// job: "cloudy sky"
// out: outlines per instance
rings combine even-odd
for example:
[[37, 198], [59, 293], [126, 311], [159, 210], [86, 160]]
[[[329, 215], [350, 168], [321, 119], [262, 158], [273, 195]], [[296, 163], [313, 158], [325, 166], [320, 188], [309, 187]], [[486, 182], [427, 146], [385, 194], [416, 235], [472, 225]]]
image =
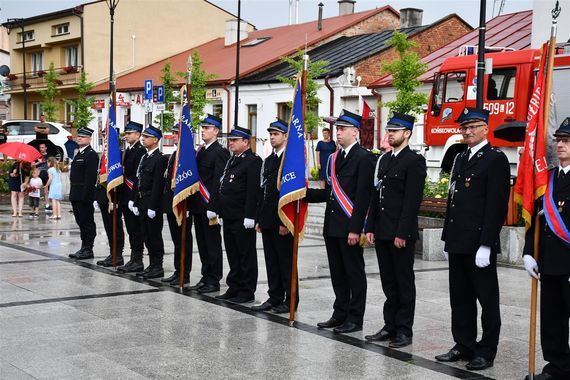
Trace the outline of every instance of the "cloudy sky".
[[[424, 23], [430, 23], [451, 13], [456, 13], [473, 26], [478, 26], [480, 0], [395, 0], [387, 2], [375, 0], [356, 0], [356, 12], [371, 9], [389, 4], [396, 9], [408, 7], [420, 8], [424, 10]], [[250, 22], [260, 29], [288, 24], [289, 15], [289, 0], [242, 0], [242, 18]], [[4, 22], [8, 18], [30, 17], [36, 15], [68, 8], [86, 2], [79, 0], [0, 0], [0, 21]], [[303, 22], [316, 19], [318, 10], [317, 4], [321, 1], [324, 5], [324, 17], [331, 17], [338, 14], [338, 5], [337, 0], [300, 0], [299, 21]], [[506, 0], [503, 13], [509, 13], [532, 8], [532, 0]], [[209, 0], [213, 3], [233, 13], [237, 13], [237, 0]], [[487, 19], [491, 18], [493, 14], [497, 14], [500, 1], [492, 0], [487, 0]], [[200, 0], [178, 0], [182, 1], [202, 1]], [[148, 0], [136, 0], [142, 3]]]

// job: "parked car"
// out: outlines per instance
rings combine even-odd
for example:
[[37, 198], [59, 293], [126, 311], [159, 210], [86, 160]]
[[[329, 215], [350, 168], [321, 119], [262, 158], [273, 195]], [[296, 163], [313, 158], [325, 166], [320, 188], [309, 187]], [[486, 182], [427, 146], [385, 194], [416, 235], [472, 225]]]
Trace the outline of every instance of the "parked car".
[[[40, 122], [36, 120], [7, 120], [9, 121], [4, 121], [3, 126], [5, 128], [7, 136], [7, 142], [19, 142], [28, 143], [36, 138], [36, 134], [33, 127]], [[63, 124], [52, 122], [45, 122], [50, 125], [49, 140], [55, 144], [58, 152], [57, 156], [64, 158], [68, 156], [64, 145], [68, 140], [68, 136], [72, 135], [65, 129]]]

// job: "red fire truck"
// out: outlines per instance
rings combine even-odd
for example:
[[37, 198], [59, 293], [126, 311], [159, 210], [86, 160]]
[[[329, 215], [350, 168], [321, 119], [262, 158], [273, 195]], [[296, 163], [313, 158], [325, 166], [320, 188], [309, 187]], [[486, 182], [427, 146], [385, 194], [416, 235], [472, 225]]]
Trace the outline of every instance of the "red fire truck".
[[[476, 65], [477, 57], [475, 49], [461, 49], [465, 51], [470, 51], [474, 54], [448, 58], [443, 63], [434, 77], [434, 82], [427, 111], [424, 116], [424, 141], [427, 149], [425, 153], [428, 164], [431, 169], [440, 168], [449, 171], [456, 154], [466, 148], [456, 122], [460, 112], [466, 107], [476, 107]], [[515, 168], [518, 159], [517, 147], [522, 146], [523, 142], [511, 142], [493, 137], [493, 132], [499, 127], [506, 125], [516, 128], [525, 128], [528, 104], [533, 89], [540, 51], [535, 49], [518, 51], [501, 51], [486, 53], [484, 58], [492, 60], [492, 73], [484, 75], [484, 108], [490, 111], [488, 139], [493, 146], [502, 148]], [[555, 98], [555, 109], [559, 123], [570, 114], [570, 54], [558, 54], [555, 58], [555, 64], [553, 82], [553, 91]]]

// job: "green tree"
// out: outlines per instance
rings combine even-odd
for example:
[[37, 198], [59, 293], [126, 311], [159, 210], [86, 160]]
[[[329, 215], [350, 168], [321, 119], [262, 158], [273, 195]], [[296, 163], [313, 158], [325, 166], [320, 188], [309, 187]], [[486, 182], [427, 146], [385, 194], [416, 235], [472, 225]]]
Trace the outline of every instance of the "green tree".
[[168, 132], [171, 131], [176, 121], [174, 110], [174, 104], [179, 103], [179, 99], [175, 97], [173, 92], [176, 86], [177, 86], [175, 77], [171, 71], [171, 63], [167, 62], [161, 70], [162, 74], [160, 78], [163, 86], [164, 86], [164, 98], [166, 107], [162, 114], [162, 119], [160, 115], [155, 119], [155, 123], [160, 124], [161, 130]]
[[390, 74], [393, 78], [393, 85], [397, 90], [396, 100], [388, 102], [383, 102], [382, 105], [388, 107], [390, 111], [394, 111], [408, 114], [413, 113], [419, 114], [422, 113], [422, 106], [428, 102], [428, 95], [423, 93], [415, 92], [422, 83], [417, 79], [427, 71], [427, 65], [421, 62], [421, 58], [417, 54], [411, 50], [417, 47], [417, 43], [408, 40], [407, 35], [399, 31], [395, 31], [387, 44], [393, 47], [396, 51], [399, 57], [389, 63], [382, 64], [381, 74]]
[[[305, 128], [307, 133], [311, 133], [315, 128], [321, 124], [321, 120], [317, 113], [319, 104], [321, 101], [318, 95], [318, 91], [321, 86], [317, 83], [315, 79], [320, 77], [328, 71], [326, 68], [330, 62], [324, 60], [313, 61], [308, 62], [307, 74], [306, 95], [307, 96], [306, 103], [307, 109], [305, 113]], [[299, 50], [295, 56], [291, 57], [281, 57], [282, 61], [287, 63], [297, 73], [303, 71], [303, 51]], [[290, 78], [282, 76], [277, 76], [277, 79], [294, 87], [296, 83], [296, 78]]]
[[93, 83], [87, 81], [87, 74], [85, 71], [81, 71], [79, 84], [75, 88], [79, 96], [75, 99], [66, 100], [66, 103], [73, 107], [72, 115], [73, 119], [73, 123], [72, 126], [77, 129], [84, 127], [87, 127], [91, 120], [95, 117], [91, 111], [92, 104], [95, 98], [93, 97], [87, 97], [87, 93], [94, 87]]
[[42, 109], [47, 121], [56, 121], [56, 114], [59, 108], [57, 103], [55, 101], [56, 96], [60, 95], [60, 91], [58, 87], [58, 75], [55, 69], [52, 61], [47, 72], [43, 77], [46, 83], [46, 89], [39, 91], [43, 98]]
[[203, 62], [200, 58], [198, 52], [194, 51], [192, 54], [192, 66], [191, 89], [191, 94], [190, 98], [192, 126], [195, 131], [199, 125], [204, 114], [204, 106], [209, 103], [206, 98], [206, 83], [210, 80], [215, 78], [215, 74], [208, 73], [202, 69]]

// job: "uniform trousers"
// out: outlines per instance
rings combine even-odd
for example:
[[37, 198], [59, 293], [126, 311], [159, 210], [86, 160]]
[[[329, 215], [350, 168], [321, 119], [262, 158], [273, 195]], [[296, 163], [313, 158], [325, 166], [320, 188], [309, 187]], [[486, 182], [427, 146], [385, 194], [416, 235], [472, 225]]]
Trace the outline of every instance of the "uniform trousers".
[[122, 209], [125, 222], [125, 226], [128, 234], [129, 242], [131, 249], [131, 253], [130, 260], [133, 262], [142, 262], [144, 246], [144, 241], [141, 229], [140, 217], [133, 214], [132, 211], [123, 205]]
[[379, 265], [381, 282], [383, 291], [386, 297], [383, 308], [384, 322], [385, 324], [384, 329], [393, 334], [403, 334], [409, 337], [413, 336], [412, 328], [414, 320], [416, 295], [415, 276], [413, 268], [415, 249], [415, 241], [406, 241], [406, 246], [403, 248], [394, 247], [394, 240], [376, 240], [376, 252]]
[[[104, 226], [108, 240], [109, 245], [110, 249], [110, 253], [112, 256], [113, 242], [113, 210], [109, 211], [109, 203], [99, 203], [101, 213]], [[122, 257], [124, 246], [124, 233], [122, 220], [121, 215], [123, 212], [121, 205], [117, 205], [116, 214], [116, 254], [118, 258]]]
[[224, 241], [230, 269], [226, 279], [229, 294], [240, 297], [249, 298], [253, 298], [257, 286], [258, 268], [256, 249], [256, 233], [255, 229], [245, 229], [243, 225], [243, 219], [238, 219], [234, 220], [223, 218], [223, 229]]
[[162, 269], [164, 253], [164, 245], [162, 236], [163, 222], [163, 214], [160, 210], [156, 212], [155, 218], [149, 218], [146, 209], [139, 209], [142, 234], [144, 237], [144, 243], [149, 253], [150, 265], [152, 267], [158, 267]]
[[218, 285], [223, 275], [223, 263], [220, 225], [217, 224], [212, 226], [209, 225], [209, 220], [205, 214], [200, 213], [193, 215], [197, 243], [200, 259], [202, 265], [201, 270], [202, 279], [199, 281], [210, 285]]
[[541, 290], [540, 313], [541, 343], [544, 359], [548, 362], [543, 371], [559, 378], [570, 379], [570, 350], [568, 342], [569, 336], [570, 300], [570, 286], [568, 275], [551, 275], [541, 274]]
[[[182, 226], [178, 225], [176, 217], [174, 213], [166, 212], [171, 237], [174, 245], [174, 265], [176, 273], [180, 274], [181, 246], [181, 241]], [[186, 226], [185, 252], [184, 269], [184, 276], [188, 277], [191, 270], [192, 262], [192, 256], [193, 242], [191, 229], [192, 225], [192, 219], [187, 217]]]
[[[281, 236], [278, 229], [262, 229], [262, 236], [267, 275], [268, 283], [268, 287], [269, 303], [275, 306], [282, 304], [284, 302], [290, 306], [291, 294], [292, 256], [293, 246], [293, 236], [289, 234]], [[296, 301], [298, 304], [298, 291]], [[297, 282], [297, 290], [298, 288], [298, 280]]]
[[357, 244], [353, 246], [348, 245], [347, 238], [324, 237], [331, 277], [331, 281], [335, 295], [335, 300], [333, 306], [334, 311], [332, 317], [338, 320], [349, 321], [359, 325], [363, 325], [363, 316], [365, 311], [366, 301], [367, 281], [364, 267], [363, 248]]
[[[484, 268], [477, 267], [475, 263], [475, 254], [461, 254], [449, 252], [449, 276], [450, 298], [452, 317], [452, 334], [456, 344], [454, 348], [461, 352], [465, 357], [482, 357], [490, 361], [494, 360], [498, 346], [501, 324], [499, 304], [499, 291], [496, 262], [496, 254], [490, 254], [490, 265]], [[483, 332], [481, 340], [477, 343], [477, 300], [482, 306], [481, 320]]]
[[93, 202], [72, 201], [72, 208], [75, 219], [79, 227], [80, 231], [80, 236], [82, 243], [82, 248], [93, 248], [94, 242], [96, 235], [96, 225], [94, 219], [94, 211]]

